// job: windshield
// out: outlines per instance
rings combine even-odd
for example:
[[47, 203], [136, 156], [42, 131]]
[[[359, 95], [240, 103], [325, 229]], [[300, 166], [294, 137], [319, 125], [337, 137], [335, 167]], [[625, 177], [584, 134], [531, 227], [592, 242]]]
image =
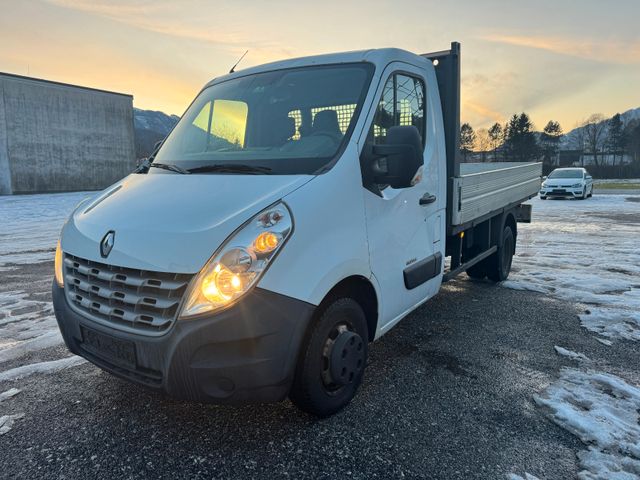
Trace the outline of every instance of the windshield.
[[[255, 166], [263, 173], [287, 174], [314, 173], [331, 161], [351, 133], [367, 90], [373, 69], [371, 64], [359, 63], [299, 68], [261, 73], [238, 78], [215, 84], [203, 90], [188, 109], [155, 156], [154, 162], [176, 165], [187, 170], [214, 172], [227, 171], [235, 165], [246, 167], [245, 171], [258, 172]], [[225, 170], [208, 168], [216, 165], [225, 166]], [[160, 173], [161, 169], [152, 169], [153, 173]]]
[[583, 171], [578, 169], [574, 170], [555, 170], [549, 174], [548, 178], [564, 179], [565, 178], [583, 178]]

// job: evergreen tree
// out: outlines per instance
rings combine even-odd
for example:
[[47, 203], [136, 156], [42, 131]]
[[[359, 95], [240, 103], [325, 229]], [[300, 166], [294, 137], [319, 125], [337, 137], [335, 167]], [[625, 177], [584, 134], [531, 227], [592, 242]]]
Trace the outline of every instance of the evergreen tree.
[[519, 115], [514, 114], [507, 124], [505, 135], [505, 144], [510, 160], [522, 162], [528, 162], [536, 160], [539, 154], [539, 149], [531, 120], [527, 114], [523, 112]]
[[473, 151], [474, 146], [475, 142], [475, 133], [473, 129], [469, 123], [465, 123], [461, 125], [460, 132], [460, 150], [463, 156], [463, 161], [466, 162], [468, 154]]
[[497, 151], [498, 147], [502, 144], [503, 138], [503, 130], [501, 125], [497, 122], [489, 128], [488, 132], [489, 140], [491, 145], [491, 149], [493, 150], [494, 161], [497, 161]]
[[558, 122], [550, 120], [544, 128], [541, 136], [542, 144], [542, 149], [544, 156], [544, 162], [550, 164], [551, 164], [554, 156], [558, 153], [560, 140], [563, 134], [562, 128]]
[[619, 113], [616, 113], [608, 122], [608, 130], [606, 142], [606, 147], [608, 148], [609, 152], [613, 154], [613, 165], [616, 165], [616, 158], [618, 155], [622, 156], [626, 142], [624, 127]]

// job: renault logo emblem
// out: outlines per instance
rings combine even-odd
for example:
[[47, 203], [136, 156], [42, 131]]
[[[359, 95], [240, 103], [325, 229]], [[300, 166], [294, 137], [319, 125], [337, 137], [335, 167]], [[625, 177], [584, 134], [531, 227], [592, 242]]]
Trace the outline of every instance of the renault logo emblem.
[[109, 231], [103, 238], [100, 244], [100, 252], [102, 257], [105, 258], [109, 255], [114, 245], [115, 239], [115, 231]]

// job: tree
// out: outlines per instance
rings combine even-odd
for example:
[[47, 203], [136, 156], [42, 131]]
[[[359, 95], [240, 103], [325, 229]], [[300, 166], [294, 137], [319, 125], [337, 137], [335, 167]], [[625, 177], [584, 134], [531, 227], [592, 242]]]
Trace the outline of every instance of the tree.
[[474, 148], [476, 135], [473, 129], [469, 123], [464, 123], [460, 129], [460, 149], [463, 156], [464, 163], [466, 162], [468, 153], [472, 152], [473, 148]]
[[527, 114], [523, 112], [519, 115], [514, 114], [505, 127], [505, 146], [509, 156], [512, 161], [528, 162], [533, 161], [539, 156], [539, 149], [534, 131], [534, 127]]
[[623, 155], [624, 148], [626, 143], [626, 138], [624, 127], [619, 113], [616, 113], [608, 122], [606, 146], [609, 152], [613, 154], [613, 165], [615, 165], [617, 155]]
[[640, 165], [640, 120], [633, 120], [635, 121], [628, 122], [625, 128], [626, 147], [625, 149], [628, 154], [633, 158], [633, 162]]
[[561, 126], [557, 121], [550, 120], [544, 128], [541, 137], [542, 149], [544, 156], [544, 162], [550, 164], [551, 164], [554, 157], [558, 153], [560, 140], [561, 140], [563, 133]]
[[476, 146], [481, 155], [481, 161], [486, 163], [487, 159], [487, 153], [491, 148], [491, 142], [489, 136], [488, 129], [478, 129], [476, 136]]
[[601, 114], [593, 114], [589, 117], [583, 123], [585, 146], [586, 151], [592, 155], [593, 155], [594, 163], [597, 167], [599, 165], [598, 158], [598, 153], [602, 151], [606, 138], [606, 125], [605, 117]]
[[503, 138], [503, 130], [501, 125], [497, 122], [489, 128], [488, 132], [489, 140], [491, 145], [491, 149], [493, 150], [494, 161], [497, 161], [497, 151], [498, 147], [502, 144]]

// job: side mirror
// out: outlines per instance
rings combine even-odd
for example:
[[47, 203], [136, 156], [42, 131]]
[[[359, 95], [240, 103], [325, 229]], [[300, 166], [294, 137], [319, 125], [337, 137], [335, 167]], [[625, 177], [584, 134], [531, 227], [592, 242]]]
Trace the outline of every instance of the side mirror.
[[592, 180], [592, 176], [588, 176], [590, 175], [586, 176], [587, 181], [588, 180]]
[[547, 178], [547, 176], [543, 176], [542, 179], [542, 181], [545, 181]]
[[395, 126], [388, 128], [385, 145], [368, 145], [363, 152], [366, 161], [370, 176], [375, 184], [388, 185], [395, 189], [406, 188], [412, 186], [412, 182], [419, 168], [424, 164], [422, 141], [416, 126]]

